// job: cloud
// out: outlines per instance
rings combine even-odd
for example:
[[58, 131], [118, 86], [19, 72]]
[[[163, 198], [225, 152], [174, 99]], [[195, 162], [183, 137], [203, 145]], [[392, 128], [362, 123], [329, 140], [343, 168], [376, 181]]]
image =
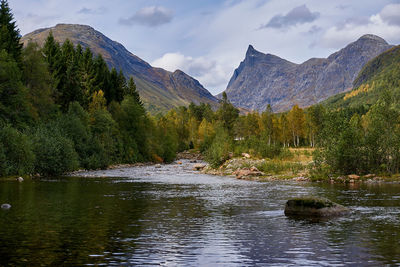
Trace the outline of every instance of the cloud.
[[286, 28], [297, 25], [298, 24], [302, 24], [310, 22], [312, 22], [318, 18], [320, 14], [317, 12], [312, 12], [308, 9], [306, 5], [302, 5], [294, 8], [285, 15], [279, 14], [272, 17], [270, 21], [266, 24], [261, 26], [260, 28]]
[[102, 7], [94, 9], [89, 8], [85, 7], [84, 7], [81, 9], [76, 13], [81, 14], [94, 15], [103, 14], [108, 10], [104, 7]]
[[225, 83], [226, 78], [226, 74], [221, 67], [217, 62], [213, 60], [209, 60], [203, 57], [199, 57], [195, 58], [188, 56], [186, 56], [178, 52], [179, 53], [167, 53], [162, 56], [151, 63], [153, 66], [163, 68], [167, 70], [172, 72], [178, 69], [183, 71], [201, 81], [206, 88], [211, 87], [220, 86]]
[[327, 29], [318, 44], [323, 47], [332, 48], [340, 48], [357, 39], [365, 34], [374, 34], [392, 42], [396, 43], [400, 42], [400, 4], [388, 4], [380, 12], [367, 18], [359, 17], [353, 17], [343, 20], [345, 21]]
[[338, 23], [336, 26], [339, 29], [343, 29], [347, 27], [348, 25], [357, 26], [364, 25], [368, 25], [370, 22], [370, 18], [368, 17], [350, 17], [352, 18], [348, 18]]
[[319, 27], [315, 25], [313, 25], [307, 32], [307, 33], [312, 35], [315, 34], [319, 33], [323, 31], [323, 28]]
[[28, 13], [24, 18], [24, 22], [28, 24], [35, 25], [42, 25], [43, 23], [47, 23], [47, 22], [55, 19], [57, 17], [53, 16], [44, 16], [36, 14], [30, 13]]
[[383, 21], [389, 24], [390, 25], [396, 25], [400, 26], [400, 4], [390, 4], [386, 6], [385, 6], [379, 14]]
[[151, 6], [149, 7], [145, 7], [139, 10], [132, 16], [128, 18], [121, 18], [119, 21], [120, 24], [130, 26], [136, 24], [138, 24], [151, 27], [155, 27], [164, 24], [169, 23], [173, 18], [173, 12], [166, 8], [159, 6]]

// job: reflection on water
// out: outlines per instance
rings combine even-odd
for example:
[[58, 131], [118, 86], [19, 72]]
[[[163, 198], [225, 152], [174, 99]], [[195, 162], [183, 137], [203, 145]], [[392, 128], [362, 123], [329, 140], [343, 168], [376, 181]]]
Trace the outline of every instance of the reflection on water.
[[[152, 166], [80, 174], [88, 177], [74, 177], [22, 182], [0, 181], [0, 203], [11, 203], [11, 210], [0, 210], [0, 265], [108, 265], [147, 265], [258, 266], [292, 266], [338, 266], [351, 265], [375, 266], [384, 264], [400, 265], [400, 185], [362, 186], [355, 188], [338, 185], [303, 184], [287, 182], [261, 183], [197, 174], [191, 171], [188, 162], [181, 165], [167, 165], [158, 169]], [[286, 200], [294, 196], [309, 194], [322, 196], [352, 208], [353, 212], [348, 216], [327, 221], [317, 222], [289, 219], [283, 215], [283, 208]]]

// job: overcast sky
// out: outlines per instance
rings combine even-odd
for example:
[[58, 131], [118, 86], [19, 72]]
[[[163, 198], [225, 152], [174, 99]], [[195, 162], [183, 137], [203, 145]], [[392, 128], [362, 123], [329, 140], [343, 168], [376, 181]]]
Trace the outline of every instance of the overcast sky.
[[256, 50], [266, 53], [271, 53], [296, 63], [300, 63], [312, 57], [325, 57], [367, 33], [379, 35], [392, 44], [400, 44], [400, 0], [237, 0], [81, 0], [9, 0], [9, 4], [12, 9], [22, 35], [39, 28], [50, 27], [60, 23], [76, 23], [90, 25], [110, 38], [121, 43], [131, 52], [153, 65], [172, 71], [179, 68], [197, 79], [214, 94], [224, 90], [234, 70], [244, 58], [248, 45], [252, 44]]

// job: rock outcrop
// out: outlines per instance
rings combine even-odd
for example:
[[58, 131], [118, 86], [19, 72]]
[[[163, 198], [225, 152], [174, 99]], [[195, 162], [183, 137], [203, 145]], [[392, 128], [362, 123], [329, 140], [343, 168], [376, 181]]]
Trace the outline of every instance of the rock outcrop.
[[319, 102], [333, 95], [352, 89], [353, 82], [364, 65], [373, 58], [392, 47], [383, 38], [367, 34], [327, 58], [312, 58], [301, 64], [296, 64], [271, 54], [264, 54], [256, 50], [250, 45], [247, 51], [245, 58], [234, 72], [225, 91], [229, 99], [234, 105], [248, 109], [264, 111], [269, 103], [274, 112], [286, 111], [296, 104], [303, 108]]
[[287, 201], [284, 212], [286, 216], [307, 217], [329, 217], [342, 215], [349, 212], [349, 209], [339, 204], [333, 202], [327, 199], [312, 197], [303, 197], [299, 198], [295, 198]]

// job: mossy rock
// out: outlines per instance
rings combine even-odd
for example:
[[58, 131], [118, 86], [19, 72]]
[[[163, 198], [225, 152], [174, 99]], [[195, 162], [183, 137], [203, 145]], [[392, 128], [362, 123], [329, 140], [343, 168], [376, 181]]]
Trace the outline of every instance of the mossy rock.
[[287, 201], [284, 212], [286, 216], [307, 217], [326, 217], [339, 216], [348, 213], [350, 210], [342, 205], [335, 203], [327, 199], [314, 197], [301, 197], [297, 198], [291, 199]]

